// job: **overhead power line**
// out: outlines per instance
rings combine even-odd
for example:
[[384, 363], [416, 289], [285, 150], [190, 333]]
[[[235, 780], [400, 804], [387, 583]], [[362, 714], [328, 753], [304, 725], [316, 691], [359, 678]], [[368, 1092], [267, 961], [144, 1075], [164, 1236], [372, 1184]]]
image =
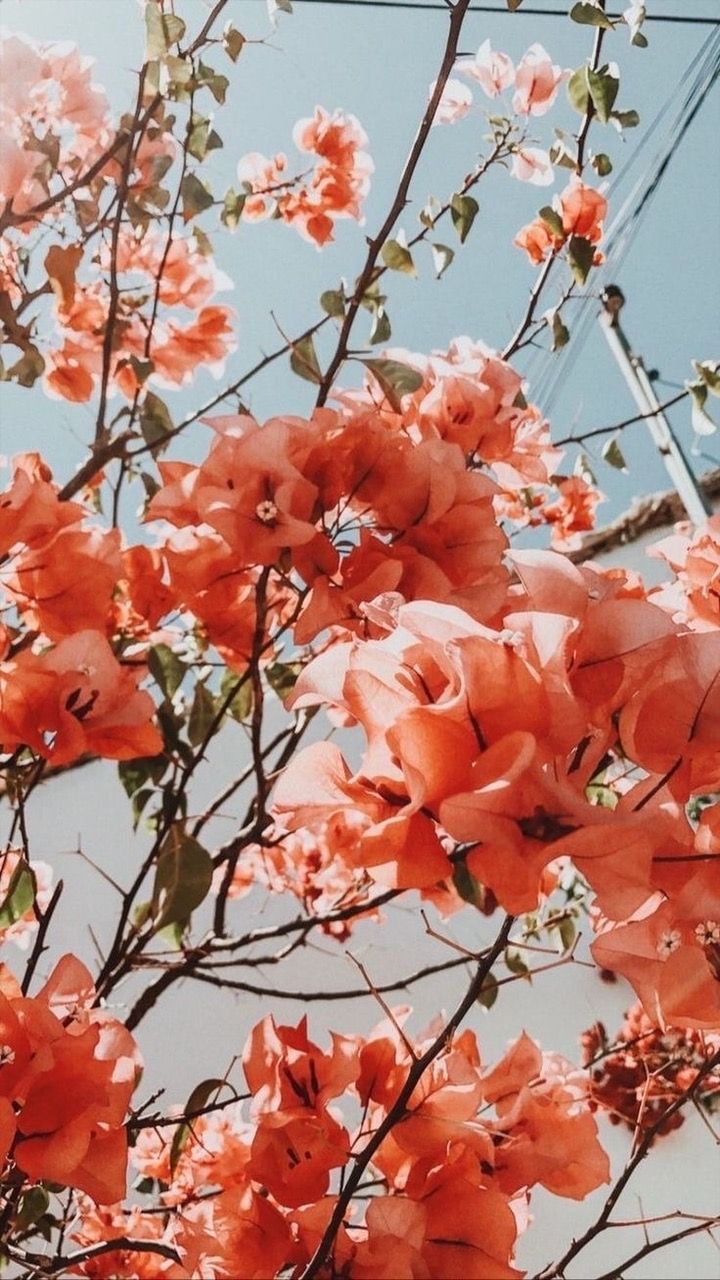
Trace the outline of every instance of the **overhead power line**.
[[[448, 5], [441, 0], [430, 0], [427, 4], [420, 0], [298, 0], [298, 3], [308, 4], [343, 5], [349, 7], [395, 10], [431, 11], [448, 12]], [[720, 18], [675, 14], [660, 14], [648, 13], [644, 21], [674, 24], [720, 26]], [[563, 18], [568, 16], [565, 11], [537, 6], [523, 6], [511, 15]], [[506, 5], [494, 4], [470, 4], [469, 12], [496, 14], [509, 16], [512, 12]], [[621, 14], [608, 14], [612, 18], [618, 19]]]

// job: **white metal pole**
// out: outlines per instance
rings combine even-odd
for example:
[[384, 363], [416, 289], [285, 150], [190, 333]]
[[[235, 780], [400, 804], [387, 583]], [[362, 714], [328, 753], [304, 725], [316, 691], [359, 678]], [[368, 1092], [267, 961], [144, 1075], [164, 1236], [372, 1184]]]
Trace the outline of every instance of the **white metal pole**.
[[618, 364], [639, 409], [647, 418], [648, 427], [674, 486], [680, 497], [689, 518], [696, 525], [703, 524], [712, 513], [712, 507], [702, 491], [683, 451], [664, 415], [641, 357], [634, 353], [619, 321], [619, 313], [626, 299], [618, 287], [610, 285], [603, 292], [603, 307], [599, 319], [612, 353]]

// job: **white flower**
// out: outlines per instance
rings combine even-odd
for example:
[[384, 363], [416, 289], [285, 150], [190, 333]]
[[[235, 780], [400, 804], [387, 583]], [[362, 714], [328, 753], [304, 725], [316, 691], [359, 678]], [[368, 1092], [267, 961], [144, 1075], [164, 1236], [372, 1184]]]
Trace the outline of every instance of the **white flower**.
[[720, 923], [713, 920], [707, 920], [698, 924], [695, 929], [695, 936], [700, 945], [707, 946], [714, 944], [720, 944]]
[[[446, 82], [438, 105], [433, 124], [451, 124], [467, 115], [473, 103], [473, 96], [469, 87], [456, 79], [451, 78]], [[436, 81], [430, 87], [429, 94], [431, 98], [436, 86]]]
[[278, 517], [278, 509], [275, 503], [269, 498], [258, 503], [256, 507], [256, 517], [263, 523], [268, 524], [273, 522]]
[[657, 953], [660, 959], [664, 960], [668, 959], [671, 954], [680, 947], [682, 940], [681, 932], [674, 930], [666, 930], [661, 934], [657, 944]]
[[511, 170], [512, 174], [516, 179], [536, 185], [544, 186], [552, 184], [554, 180], [554, 170], [547, 151], [532, 147], [524, 147], [517, 150], [514, 155]]

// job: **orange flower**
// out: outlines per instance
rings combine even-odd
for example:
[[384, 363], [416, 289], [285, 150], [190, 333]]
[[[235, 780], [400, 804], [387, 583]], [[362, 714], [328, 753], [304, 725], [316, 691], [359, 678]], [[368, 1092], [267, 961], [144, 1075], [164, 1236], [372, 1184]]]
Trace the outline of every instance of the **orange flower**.
[[0, 1037], [3, 1047], [0, 1088], [3, 1097], [15, 1104], [17, 1137], [12, 1155], [19, 1168], [33, 1180], [46, 1180], [82, 1190], [101, 1203], [113, 1203], [124, 1196], [126, 1187], [127, 1141], [124, 1119], [134, 1086], [138, 1061], [134, 1040], [122, 1025], [101, 1012], [88, 1009], [93, 998], [92, 977], [72, 955], [61, 958], [44, 988], [32, 999], [16, 994], [0, 995]]
[[[700, 865], [676, 894], [668, 898], [653, 911], [653, 900], [629, 922], [609, 925], [597, 937], [592, 948], [594, 958], [601, 967], [620, 973], [632, 983], [649, 1017], [660, 1024], [699, 1029], [715, 1030], [720, 1022], [720, 892], [716, 866], [711, 862]], [[720, 854], [720, 844], [718, 840], [715, 854]]]
[[539, 265], [549, 253], [557, 251], [563, 245], [563, 240], [552, 232], [547, 223], [541, 218], [537, 218], [532, 222], [522, 227], [513, 240], [513, 245], [526, 251], [532, 263]]
[[595, 507], [604, 500], [604, 496], [584, 479], [578, 476], [573, 476], [559, 481], [557, 488], [560, 497], [556, 502], [545, 506], [542, 513], [546, 522], [551, 524], [553, 547], [564, 550], [570, 550], [581, 546], [580, 533], [593, 529], [595, 524]]
[[520, 114], [543, 115], [549, 110], [557, 94], [557, 90], [565, 75], [559, 66], [554, 65], [542, 45], [536, 43], [529, 48], [515, 69], [515, 81], [516, 91], [513, 96], [513, 110]]
[[6, 751], [24, 745], [56, 764], [65, 764], [88, 752], [114, 759], [153, 755], [162, 750], [162, 737], [150, 719], [155, 708], [149, 694], [136, 689], [142, 673], [119, 664], [103, 635], [89, 629], [60, 641], [55, 647], [36, 654], [24, 649], [15, 659], [0, 664], [0, 739]]
[[495, 1104], [499, 1118], [493, 1128], [505, 1138], [497, 1144], [494, 1173], [500, 1186], [509, 1193], [539, 1183], [555, 1194], [580, 1200], [610, 1179], [609, 1161], [598, 1140], [596, 1123], [587, 1106], [588, 1078], [557, 1055], [545, 1055], [524, 1032], [503, 1058], [483, 1080], [485, 1099]]
[[602, 223], [607, 213], [608, 205], [606, 198], [599, 192], [583, 183], [578, 177], [573, 177], [560, 196], [560, 203], [563, 228], [566, 236], [577, 236], [588, 240], [592, 243], [597, 243], [602, 237]]
[[18, 454], [13, 460], [13, 479], [11, 485], [0, 496], [0, 555], [4, 556], [16, 545], [32, 546], [51, 537], [61, 528], [78, 522], [84, 516], [84, 509], [77, 503], [60, 501], [57, 488], [52, 482], [52, 473], [38, 453]]
[[113, 592], [121, 572], [120, 531], [66, 529], [59, 530], [54, 538], [17, 557], [13, 574], [7, 582], [7, 589], [16, 602], [27, 625], [42, 632], [51, 640], [73, 635], [79, 630], [104, 630], [108, 620]]

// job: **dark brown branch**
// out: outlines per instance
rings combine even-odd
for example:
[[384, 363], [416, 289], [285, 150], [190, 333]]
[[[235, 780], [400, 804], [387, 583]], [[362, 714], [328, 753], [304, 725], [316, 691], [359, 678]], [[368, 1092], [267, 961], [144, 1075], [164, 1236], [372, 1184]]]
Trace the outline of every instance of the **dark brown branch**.
[[375, 237], [369, 242], [368, 253], [343, 319], [336, 348], [323, 377], [316, 403], [320, 406], [325, 403], [338, 372], [347, 356], [351, 332], [365, 293], [374, 280], [376, 264], [382, 248], [406, 205], [411, 182], [431, 130], [442, 94], [456, 59], [460, 32], [471, 0], [457, 0], [450, 10], [450, 23], [446, 43], [434, 89], [424, 113], [404, 167], [397, 190], [383, 224]]
[[648, 1241], [642, 1248], [609, 1271], [596, 1278], [596, 1280], [621, 1280], [623, 1274], [626, 1270], [654, 1252], [667, 1247], [688, 1237], [703, 1232], [709, 1232], [710, 1228], [716, 1225], [720, 1225], [720, 1217], [710, 1217], [704, 1222], [687, 1227], [653, 1242]]
[[457, 968], [469, 964], [466, 956], [457, 957], [427, 966], [406, 977], [388, 983], [377, 985], [371, 990], [366, 987], [337, 990], [306, 991], [298, 990], [284, 990], [271, 986], [263, 986], [237, 979], [228, 979], [216, 974], [197, 969], [189, 975], [195, 980], [218, 987], [241, 991], [258, 996], [267, 996], [275, 999], [307, 1002], [348, 1000], [371, 997], [374, 993], [383, 994], [405, 990], [417, 983], [436, 974]]
[[145, 1117], [134, 1117], [126, 1122], [126, 1127], [129, 1133], [133, 1134], [145, 1128], [160, 1128], [178, 1126], [206, 1115], [223, 1110], [238, 1102], [247, 1100], [253, 1095], [249, 1093], [239, 1094], [233, 1092], [231, 1097], [208, 1104], [200, 1108], [183, 1112], [177, 1115], [153, 1115]]
[[[577, 137], [576, 168], [577, 175], [582, 175], [585, 158], [585, 148], [591, 125], [596, 112], [594, 103], [591, 95], [589, 95], [587, 108], [583, 120], [580, 131]], [[593, 50], [590, 67], [591, 71], [596, 71], [600, 64], [600, 57], [606, 32], [606, 28], [601, 25], [596, 27]], [[605, 9], [605, 0], [598, 0], [598, 6], [603, 13]]]
[[97, 1257], [120, 1250], [156, 1254], [172, 1261], [182, 1266], [182, 1258], [175, 1248], [157, 1241], [121, 1236], [111, 1240], [105, 1240], [67, 1255], [48, 1260], [39, 1255], [32, 1255], [31, 1260], [42, 1268], [43, 1264], [47, 1275], [57, 1275], [69, 1267], [76, 1267]]
[[33, 948], [24, 972], [21, 988], [23, 995], [27, 995], [39, 960], [45, 948], [44, 944], [47, 932], [63, 891], [64, 885], [63, 881], [59, 879], [46, 909], [39, 917], [39, 925]]
[[554, 446], [562, 446], [573, 444], [579, 444], [589, 439], [618, 432], [628, 427], [647, 420], [667, 410], [686, 398], [690, 393], [683, 391], [659, 405], [657, 410], [638, 414], [608, 426], [589, 430], [578, 435], [569, 435], [553, 441]]
[[117, 189], [117, 204], [111, 232], [109, 290], [109, 302], [103, 338], [100, 395], [95, 431], [95, 444], [105, 437], [105, 417], [119, 301], [119, 290], [117, 276], [117, 263], [119, 240], [136, 146], [142, 140], [143, 130], [139, 127], [148, 64], [144, 64], [140, 72], [135, 110], [128, 137], [126, 153], [121, 168], [121, 174]]

